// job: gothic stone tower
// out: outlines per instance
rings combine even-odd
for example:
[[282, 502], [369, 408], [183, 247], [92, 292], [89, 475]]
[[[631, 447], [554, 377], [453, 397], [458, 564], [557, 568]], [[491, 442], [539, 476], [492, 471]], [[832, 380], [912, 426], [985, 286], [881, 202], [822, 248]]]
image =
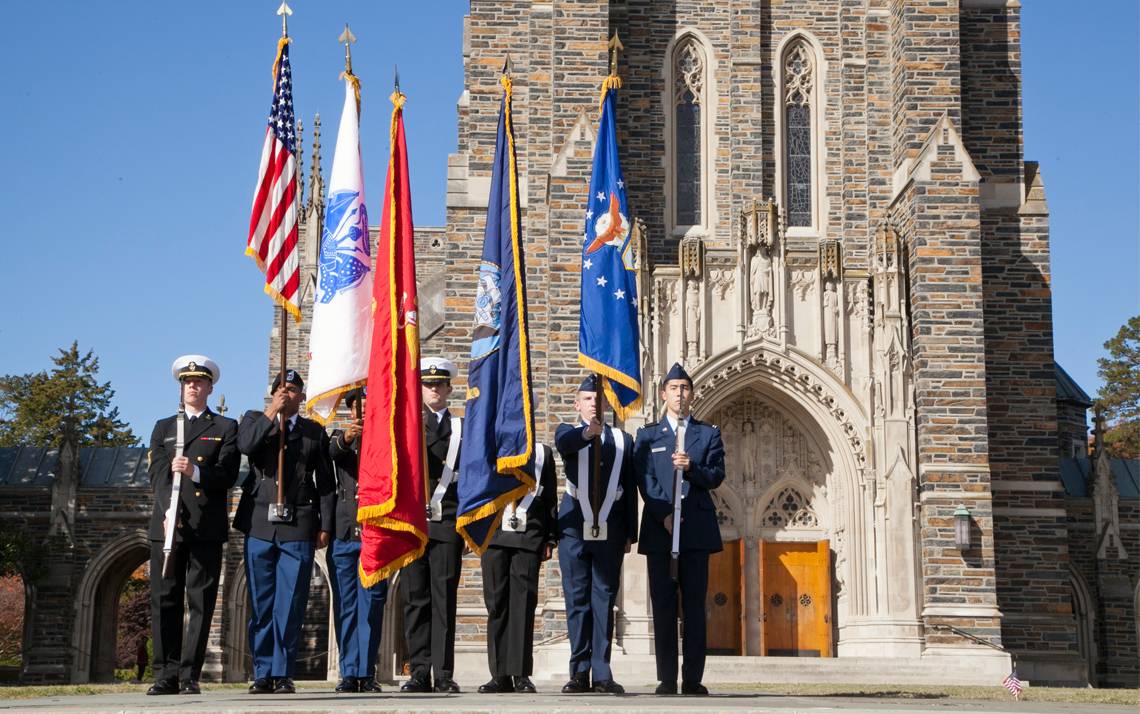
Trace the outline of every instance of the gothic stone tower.
[[[472, 0], [463, 47], [465, 89], [458, 102], [458, 151], [449, 158], [446, 228], [417, 235], [423, 302], [436, 316], [423, 349], [466, 363], [500, 92], [497, 73], [511, 54], [539, 438], [550, 439], [557, 422], [572, 419], [572, 394], [583, 373], [576, 363], [580, 245], [601, 80], [608, 70], [607, 39], [616, 31], [622, 40], [619, 139], [632, 210], [638, 223], [645, 392], [651, 396], [668, 365], [682, 359], [697, 383], [697, 416], [721, 425], [728, 450], [729, 479], [715, 494], [727, 547], [712, 563], [708, 610], [711, 650], [716, 654], [886, 657], [947, 677], [1005, 676], [1013, 656], [1023, 677], [1036, 681], [1083, 682], [1069, 591], [1066, 519], [1057, 459], [1047, 211], [1041, 172], [1023, 158], [1020, 86], [1020, 3], [1016, 0], [552, 0]], [[615, 648], [616, 677], [652, 654], [644, 559], [626, 558]], [[460, 652], [482, 661], [483, 626], [477, 561], [468, 559], [464, 573]], [[547, 641], [565, 629], [556, 561], [545, 567], [538, 638]], [[563, 670], [565, 644], [540, 646], [537, 669]], [[955, 546], [954, 512], [969, 510], [970, 545]], [[654, 398], [627, 430], [658, 417]], [[462, 377], [453, 404], [462, 406]]]

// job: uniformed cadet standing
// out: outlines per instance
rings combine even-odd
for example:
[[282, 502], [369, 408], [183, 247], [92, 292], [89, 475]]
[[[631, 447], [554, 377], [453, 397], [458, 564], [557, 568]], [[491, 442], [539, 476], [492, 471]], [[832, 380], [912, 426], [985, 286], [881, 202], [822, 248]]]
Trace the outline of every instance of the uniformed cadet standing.
[[[304, 400], [303, 381], [294, 369], [275, 379], [271, 388], [272, 400], [265, 412], [247, 411], [238, 428], [238, 448], [249, 457], [249, 473], [242, 485], [242, 492], [233, 527], [245, 534], [245, 564], [250, 596], [249, 643], [253, 661], [255, 680], [248, 689], [253, 694], [294, 693], [293, 675], [300, 631], [307, 603], [315, 548], [327, 547], [334, 522], [335, 486], [329, 455], [329, 437], [317, 422], [300, 417], [297, 410]], [[284, 519], [274, 516], [280, 420], [285, 423], [284, 496], [287, 513]]]
[[[556, 446], [563, 459], [567, 486], [559, 512], [560, 537], [558, 547], [566, 607], [567, 625], [571, 648], [569, 680], [562, 689], [563, 693], [601, 692], [619, 694], [624, 692], [622, 686], [614, 681], [610, 665], [614, 621], [613, 612], [618, 590], [623, 558], [637, 539], [637, 496], [632, 438], [622, 430], [602, 425], [597, 418], [597, 399], [606, 397], [599, 395], [595, 378], [592, 374], [581, 383], [574, 404], [580, 420], [575, 424], [560, 424], [556, 431]], [[594, 472], [593, 454], [600, 433], [602, 442], [600, 475]], [[595, 492], [601, 495], [601, 504], [595, 503]]]
[[537, 476], [537, 486], [521, 499], [505, 507], [500, 527], [481, 558], [483, 590], [488, 614], [487, 639], [489, 669], [493, 679], [478, 688], [480, 693], [502, 693], [507, 692], [536, 693], [532, 680], [534, 621], [538, 598], [538, 583], [541, 563], [550, 559], [557, 536], [557, 489], [553, 451], [546, 445], [536, 444], [531, 464]]
[[[155, 683], [147, 690], [149, 695], [201, 693], [198, 685], [218, 590], [223, 545], [227, 539], [228, 491], [237, 479], [240, 464], [236, 421], [211, 412], [206, 402], [221, 374], [215, 362], [199, 354], [180, 357], [172, 364], [172, 374], [179, 381], [183, 406], [183, 456], [175, 457], [179, 415], [158, 420], [151, 436], [148, 471], [155, 498], [149, 529], [151, 545], [150, 567]], [[181, 480], [169, 578], [163, 576], [166, 517], [176, 478]], [[184, 621], [184, 599], [189, 608], [189, 618]]]
[[[355, 421], [343, 430], [334, 430], [331, 436], [330, 451], [337, 481], [335, 521], [332, 540], [325, 553], [332, 592], [337, 635], [340, 679], [334, 691], [340, 693], [363, 692], [382, 692], [381, 687], [374, 677], [381, 633], [383, 610], [388, 595], [388, 583], [386, 579], [367, 589], [361, 584], [358, 570], [361, 546], [360, 527], [357, 518], [358, 497], [357, 490], [358, 469], [362, 430], [360, 421]], [[350, 412], [362, 398], [362, 389], [354, 389], [344, 397]]]
[[405, 633], [410, 657], [411, 677], [401, 688], [401, 692], [430, 692], [433, 688], [431, 677], [434, 673], [434, 691], [457, 693], [461, 690], [453, 678], [457, 591], [461, 568], [463, 542], [456, 529], [459, 452], [462, 426], [459, 417], [452, 417], [447, 407], [448, 398], [452, 391], [451, 379], [456, 375], [456, 367], [449, 359], [426, 357], [421, 360], [421, 375], [429, 484], [428, 542], [423, 556], [402, 568], [399, 583], [405, 605], [404, 616]]
[[[666, 418], [639, 429], [635, 446], [639, 487], [645, 503], [641, 524], [639, 552], [646, 555], [653, 617], [658, 694], [677, 694], [677, 593], [679, 585], [683, 611], [683, 662], [681, 693], [704, 696], [709, 692], [702, 684], [706, 652], [705, 596], [707, 591], [709, 555], [723, 549], [714, 503], [710, 494], [725, 478], [724, 450], [719, 429], [694, 419], [689, 413], [693, 395], [692, 380], [680, 364], [674, 364], [663, 382], [660, 395], [666, 410]], [[674, 522], [674, 479], [677, 468], [682, 474], [681, 523]], [[670, 575], [673, 529], [680, 528], [677, 582]], [[678, 449], [678, 429], [683, 429], [683, 448]]]

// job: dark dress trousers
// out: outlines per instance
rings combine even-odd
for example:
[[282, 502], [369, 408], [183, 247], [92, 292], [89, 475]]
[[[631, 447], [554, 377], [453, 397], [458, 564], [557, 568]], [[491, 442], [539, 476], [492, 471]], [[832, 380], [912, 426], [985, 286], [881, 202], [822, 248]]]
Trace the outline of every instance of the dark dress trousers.
[[[177, 527], [175, 531], [172, 576], [163, 578], [164, 519], [171, 500], [173, 481], [171, 464], [175, 454], [176, 416], [159, 420], [154, 427], [149, 448], [149, 475], [154, 496], [154, 505], [148, 533], [151, 544], [150, 564], [154, 667], [156, 679], [199, 680], [218, 589], [223, 545], [228, 535], [227, 512], [229, 490], [237, 479], [240, 464], [236, 421], [207, 411], [191, 421], [188, 417], [184, 429], [184, 454], [199, 470], [199, 484], [184, 475], [179, 499]], [[188, 620], [184, 622], [184, 601], [189, 610]]]
[[279, 429], [277, 423], [258, 411], [249, 411], [243, 417], [238, 430], [238, 447], [249, 459], [249, 473], [242, 485], [242, 494], [234, 520], [234, 528], [246, 534], [245, 560], [250, 598], [249, 640], [256, 678], [293, 676], [298, 641], [307, 603], [313, 562], [314, 540], [319, 530], [332, 531], [336, 503], [328, 436], [318, 423], [298, 416], [293, 427], [287, 427], [284, 466], [284, 500], [293, 507], [294, 517], [290, 523], [271, 523], [268, 519], [271, 504], [275, 503]]
[[538, 444], [535, 448], [544, 450], [544, 461], [539, 480], [542, 491], [527, 507], [525, 526], [520, 532], [497, 530], [481, 559], [483, 589], [488, 615], [487, 643], [489, 668], [493, 678], [530, 676], [533, 672], [533, 650], [534, 620], [538, 597], [538, 581], [543, 550], [557, 540], [557, 489], [553, 452], [548, 446]]
[[358, 489], [357, 485], [360, 438], [346, 445], [342, 430], [334, 430], [330, 440], [330, 452], [337, 481], [335, 518], [332, 540], [326, 552], [326, 563], [330, 574], [338, 647], [339, 676], [368, 679], [374, 678], [382, 625], [383, 611], [388, 591], [388, 581], [384, 580], [369, 588], [364, 587], [359, 579], [360, 529], [357, 521]]
[[[579, 501], [568, 492], [563, 495], [558, 515], [559, 542], [558, 551], [566, 608], [567, 627], [571, 650], [569, 673], [572, 678], [592, 674], [594, 682], [613, 680], [610, 664], [614, 624], [614, 613], [626, 543], [637, 541], [637, 493], [633, 439], [623, 431], [611, 428], [606, 431], [601, 452], [601, 479], [599, 489], [604, 496], [615, 460], [616, 452], [613, 436], [622, 439], [623, 457], [619, 476], [620, 498], [616, 498], [606, 520], [607, 538], [603, 541], [583, 540], [585, 518]], [[567, 481], [578, 486], [580, 449], [586, 448], [588, 481], [592, 485], [598, 476], [593, 469], [594, 440], [584, 438], [585, 423], [569, 424], [563, 423], [556, 429], [556, 446], [562, 457]], [[595, 503], [590, 491], [591, 503], [596, 512], [600, 505]]]
[[[455, 528], [458, 503], [458, 473], [442, 498], [442, 520], [428, 522], [428, 541], [424, 555], [401, 569], [399, 581], [404, 604], [404, 624], [412, 675], [427, 676], [432, 670], [437, 680], [452, 679], [454, 670], [454, 650], [457, 591], [461, 568], [463, 542]], [[442, 474], [452, 432], [450, 411], [444, 410], [442, 420], [425, 408], [424, 416], [429, 482], [427, 497], [431, 498]], [[458, 469], [459, 457], [454, 463]]]
[[[686, 429], [684, 449], [691, 461], [690, 470], [683, 475], [688, 490], [682, 501], [678, 579], [683, 607], [682, 682], [699, 684], [703, 677], [706, 652], [705, 596], [707, 591], [709, 554], [723, 549], [714, 501], [709, 493], [725, 479], [724, 448], [718, 428], [690, 418]], [[635, 448], [639, 488], [645, 504], [642, 515], [639, 552], [646, 555], [653, 616], [658, 681], [675, 683], [677, 679], [677, 584], [669, 576], [672, 539], [663, 522], [673, 512], [673, 478], [672, 456], [676, 447], [676, 434], [666, 418], [660, 422], [648, 424], [638, 431]]]

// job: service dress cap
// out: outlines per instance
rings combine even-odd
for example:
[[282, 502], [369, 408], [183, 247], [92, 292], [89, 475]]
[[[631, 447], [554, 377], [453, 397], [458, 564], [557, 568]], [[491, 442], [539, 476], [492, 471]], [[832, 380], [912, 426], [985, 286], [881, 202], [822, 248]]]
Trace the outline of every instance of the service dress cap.
[[664, 378], [662, 384], [662, 386], [673, 380], [683, 380], [688, 382], [691, 387], [693, 383], [691, 377], [680, 363], [674, 363]]
[[209, 379], [214, 385], [220, 381], [220, 369], [215, 361], [203, 355], [191, 354], [181, 356], [174, 360], [171, 367], [173, 377], [179, 381], [193, 377]]
[[437, 357], [425, 357], [420, 360], [421, 382], [435, 382], [449, 380], [455, 377], [457, 373], [457, 369], [454, 363], [445, 358]]

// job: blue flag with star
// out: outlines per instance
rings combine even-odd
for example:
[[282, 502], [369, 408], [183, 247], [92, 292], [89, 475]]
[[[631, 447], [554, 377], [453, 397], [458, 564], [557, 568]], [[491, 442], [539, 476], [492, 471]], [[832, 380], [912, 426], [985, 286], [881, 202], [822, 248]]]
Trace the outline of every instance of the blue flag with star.
[[534, 433], [526, 303], [525, 263], [518, 190], [518, 176], [511, 115], [511, 81], [505, 74], [500, 80], [504, 90], [499, 119], [484, 240], [475, 299], [475, 324], [472, 336], [458, 485], [457, 530], [474, 552], [481, 556], [500, 527], [504, 506], [523, 497], [536, 485], [533, 465]]
[[609, 77], [604, 85], [601, 117], [594, 154], [582, 250], [582, 263], [579, 338], [579, 362], [585, 368], [601, 376], [602, 388], [615, 413], [624, 420], [641, 408], [641, 388], [636, 272], [633, 251], [626, 187], [620, 163], [616, 131], [616, 77]]

